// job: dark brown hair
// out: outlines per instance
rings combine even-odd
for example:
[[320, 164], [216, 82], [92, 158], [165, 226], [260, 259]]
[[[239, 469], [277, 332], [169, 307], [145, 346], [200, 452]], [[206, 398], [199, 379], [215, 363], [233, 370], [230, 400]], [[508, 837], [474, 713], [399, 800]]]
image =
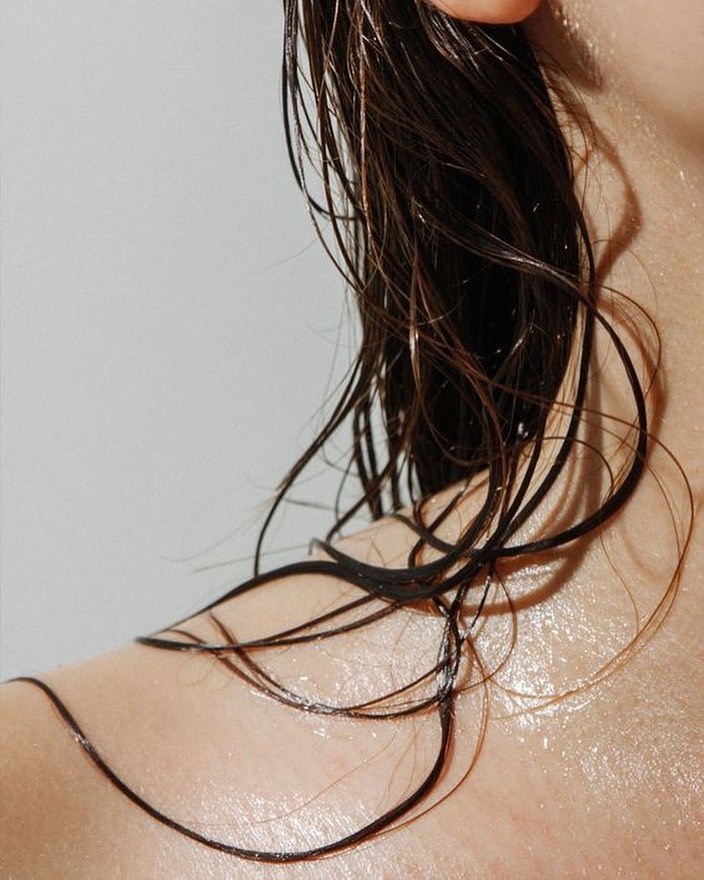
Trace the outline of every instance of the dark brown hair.
[[[594, 257], [574, 185], [572, 162], [541, 67], [522, 29], [457, 23], [420, 0], [284, 0], [285, 34], [283, 90], [289, 148], [294, 169], [325, 247], [337, 264], [359, 307], [361, 336], [358, 356], [328, 422], [283, 482], [260, 539], [255, 576], [207, 607], [221, 641], [207, 645], [180, 625], [140, 642], [159, 648], [210, 653], [254, 687], [302, 710], [360, 718], [389, 718], [435, 710], [442, 730], [436, 758], [416, 789], [378, 818], [346, 837], [302, 852], [259, 852], [207, 837], [159, 812], [123, 783], [99, 756], [57, 696], [42, 684], [93, 760], [126, 795], [159, 821], [210, 847], [249, 859], [281, 862], [320, 856], [352, 845], [388, 827], [407, 814], [433, 790], [448, 756], [462, 655], [472, 651], [472, 636], [500, 560], [529, 556], [586, 537], [624, 504], [643, 470], [647, 439], [645, 396], [626, 347], [598, 309]], [[420, 602], [443, 622], [435, 662], [423, 676], [394, 691], [354, 705], [324, 704], [290, 690], [254, 659], [256, 651], [338, 636]], [[518, 532], [541, 506], [580, 443], [595, 326], [609, 335], [633, 395], [635, 422], [625, 462], [596, 506], [526, 542]], [[322, 557], [264, 573], [259, 572], [261, 544], [272, 515], [306, 467], [338, 432], [352, 425], [351, 473], [362, 488], [356, 501], [337, 515]], [[290, 574], [329, 575], [358, 587], [360, 597], [306, 623], [252, 642], [239, 642], [213, 613], [218, 603]], [[390, 569], [353, 559], [328, 542], [365, 504], [374, 519], [414, 503], [406, 523], [418, 536], [405, 566]], [[481, 497], [474, 515], [455, 543], [442, 542], [435, 531], [464, 489], [429, 523], [422, 502], [430, 493], [473, 480]], [[560, 438], [548, 437], [548, 423], [557, 408], [563, 415]], [[424, 561], [422, 549], [434, 550], [432, 561]]]
[[[595, 323], [599, 323], [615, 344], [634, 396], [637, 434], [630, 464], [608, 498], [584, 520], [541, 543], [553, 547], [584, 534], [615, 511], [630, 493], [642, 467], [647, 439], [645, 398], [629, 354], [598, 309], [594, 257], [574, 184], [572, 163], [545, 80], [530, 43], [520, 27], [488, 27], [456, 22], [423, 2], [336, 0], [286, 2], [284, 101], [291, 161], [323, 242], [356, 297], [362, 333], [356, 362], [331, 418], [279, 488], [277, 504], [328, 440], [352, 419], [354, 475], [363, 486], [358, 502], [337, 516], [330, 538], [365, 504], [374, 518], [481, 473], [486, 477], [486, 504], [458, 547], [448, 548], [443, 570], [466, 556], [477, 557], [477, 536], [484, 535], [482, 561], [540, 548], [509, 548], [509, 539], [546, 495], [574, 447], [582, 417]], [[570, 417], [560, 449], [543, 481], [526, 495], [542, 452], [546, 425], [571, 364], [574, 370]], [[427, 578], [416, 596], [403, 585], [404, 600], [427, 596]], [[518, 464], [528, 458], [530, 462], [517, 486]]]

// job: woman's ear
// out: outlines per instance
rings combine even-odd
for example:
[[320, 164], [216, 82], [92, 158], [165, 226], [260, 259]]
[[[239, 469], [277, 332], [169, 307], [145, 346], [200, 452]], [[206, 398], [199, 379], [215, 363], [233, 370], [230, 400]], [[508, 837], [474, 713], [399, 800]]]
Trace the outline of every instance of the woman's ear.
[[535, 11], [540, 4], [541, 0], [429, 0], [430, 3], [439, 9], [456, 18], [473, 22], [493, 24], [512, 24], [523, 20]]

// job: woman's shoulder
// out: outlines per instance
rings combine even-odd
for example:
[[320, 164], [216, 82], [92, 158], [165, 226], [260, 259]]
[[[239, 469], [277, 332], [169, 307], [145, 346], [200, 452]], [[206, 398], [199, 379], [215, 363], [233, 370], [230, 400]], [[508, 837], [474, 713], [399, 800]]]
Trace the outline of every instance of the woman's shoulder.
[[[135, 645], [88, 661], [0, 685], [0, 876], [21, 880], [59, 877], [96, 878], [175, 876], [186, 879], [207, 876], [229, 878], [266, 876], [253, 866], [204, 848], [148, 815], [149, 806], [202, 831], [210, 813], [222, 807], [208, 782], [219, 775], [233, 779], [228, 757], [244, 739], [233, 726], [226, 745], [223, 726], [228, 714], [226, 701], [219, 721], [209, 712], [212, 701], [202, 695], [209, 689], [190, 679], [183, 667]], [[224, 826], [228, 821], [227, 808], [222, 809]]]
[[34, 835], [29, 835], [26, 829], [37, 828], [39, 838], [45, 837], [42, 819], [46, 809], [55, 811], [54, 797], [56, 790], [48, 770], [53, 767], [52, 755], [56, 753], [56, 743], [52, 734], [44, 701], [20, 683], [0, 684], [0, 872], [1, 876], [20, 877], [19, 865], [31, 864], [31, 850], [35, 845]]
[[0, 876], [15, 878], [66, 876], [103, 876], [98, 868], [100, 855], [98, 829], [104, 801], [100, 785], [91, 774], [86, 772], [76, 741], [59, 722], [55, 710], [40, 691], [23, 681], [14, 681], [0, 685]]
[[[245, 668], [228, 665], [228, 657], [135, 645], [39, 676], [49, 691], [27, 680], [0, 686], [0, 875], [20, 878], [156, 876], [248, 878], [433, 877], [461, 880], [522, 876], [565, 877], [594, 875], [695, 877], [703, 858], [702, 666], [681, 642], [692, 617], [683, 601], [656, 637], [599, 684], [570, 689], [618, 647], [619, 632], [612, 622], [625, 616], [602, 595], [592, 620], [593, 597], [575, 574], [570, 585], [511, 616], [492, 604], [476, 643], [477, 655], [452, 710], [453, 741], [443, 773], [413, 822], [322, 860], [273, 866], [240, 856], [304, 851], [348, 836], [409, 796], [431, 768], [441, 746], [438, 712], [433, 709], [391, 719], [346, 717], [306, 710], [263, 695]], [[390, 683], [398, 690], [437, 662], [437, 620], [414, 608], [334, 638], [257, 653], [268, 676], [283, 686], [278, 695], [303, 694], [310, 706], [323, 699], [362, 705]], [[326, 613], [352, 595], [332, 579], [289, 576], [217, 609], [220, 622], [235, 639], [250, 639]], [[388, 523], [357, 539], [357, 555], [365, 559], [394, 544]], [[198, 637], [211, 640], [222, 633], [206, 615], [186, 625]], [[504, 586], [518, 589], [507, 569]]]
[[[695, 804], [702, 771], [692, 733], [657, 715], [654, 705], [639, 708], [615, 678], [610, 689], [560, 710], [509, 719], [495, 700], [479, 759], [470, 775], [450, 794], [473, 758], [478, 704], [467, 697], [457, 706], [457, 746], [439, 793], [448, 797], [412, 824], [333, 857], [301, 864], [258, 864], [199, 844], [150, 815], [100, 772], [46, 693], [26, 681], [0, 686], [0, 875], [15, 878], [161, 876], [244, 878], [439, 877], [455, 880], [513, 877], [565, 877], [594, 875], [696, 877], [703, 856]], [[136, 646], [42, 676], [124, 786], [167, 818], [209, 838], [247, 848], [301, 849], [323, 839], [340, 836], [384, 805], [384, 798], [408, 791], [412, 769], [432, 757], [433, 725], [378, 727], [311, 717], [253, 695], [213, 668]], [[638, 739], [636, 728], [650, 714], [650, 730]]]
[[[181, 878], [330, 878], [367, 876], [420, 878], [434, 875], [442, 854], [434, 843], [419, 847], [415, 832], [407, 829], [326, 859], [273, 865], [254, 857], [258, 851], [300, 851], [346, 834], [377, 809], [394, 768], [378, 755], [386, 748], [398, 753], [394, 739], [404, 732], [365, 731], [353, 723], [309, 716], [257, 696], [212, 666], [135, 645], [84, 663], [0, 685], [0, 876], [20, 880], [56, 877], [91, 878], [174, 876]], [[445, 876], [475, 876], [463, 871]], [[240, 856], [227, 849], [250, 850]]]

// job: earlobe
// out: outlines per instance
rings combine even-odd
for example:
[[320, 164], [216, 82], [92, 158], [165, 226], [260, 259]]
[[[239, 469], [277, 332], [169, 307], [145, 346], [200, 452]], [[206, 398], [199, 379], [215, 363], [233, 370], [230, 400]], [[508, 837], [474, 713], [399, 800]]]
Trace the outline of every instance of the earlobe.
[[522, 21], [534, 12], [540, 4], [542, 0], [429, 0], [430, 3], [453, 17], [468, 21], [491, 24], [512, 24]]

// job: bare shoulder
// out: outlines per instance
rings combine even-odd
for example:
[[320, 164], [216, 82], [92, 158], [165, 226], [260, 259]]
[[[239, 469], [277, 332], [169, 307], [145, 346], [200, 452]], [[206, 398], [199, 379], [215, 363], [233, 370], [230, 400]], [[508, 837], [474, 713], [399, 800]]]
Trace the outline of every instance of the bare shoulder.
[[76, 760], [75, 745], [53, 718], [51, 709], [41, 692], [24, 682], [12, 682], [0, 686], [0, 875], [16, 878], [50, 876], [52, 870], [63, 862], [74, 843], [77, 830], [85, 827], [87, 799], [86, 784]]
[[[416, 832], [407, 831], [326, 859], [280, 864], [261, 863], [247, 854], [304, 850], [319, 840], [342, 837], [375, 811], [387, 781], [373, 782], [385, 766], [378, 756], [385, 751], [381, 733], [333, 719], [310, 718], [257, 696], [222, 674], [215, 664], [133, 646], [100, 658], [41, 675], [49, 691], [24, 680], [0, 685], [0, 876], [17, 880], [61, 877], [92, 878], [175, 876], [182, 878], [261, 878], [287, 880], [372, 876], [382, 878], [430, 876], [437, 865], [437, 853], [410, 844]], [[107, 778], [84, 748], [83, 736], [115, 778]], [[403, 734], [391, 729], [388, 739], [392, 743]], [[412, 760], [422, 759], [418, 744]], [[65, 711], [63, 718], [50, 692]], [[67, 714], [81, 734], [67, 723]]]
[[[151, 654], [130, 647], [78, 665], [40, 675], [36, 681], [48, 683], [47, 691], [24, 679], [0, 685], [0, 876], [20, 880], [40, 880], [57, 877], [96, 878], [173, 876], [186, 877], [258, 877], [257, 869], [202, 848], [164, 826], [139, 809], [98, 767], [56, 704], [66, 711], [99, 757], [135, 793], [179, 814], [170, 801], [169, 779], [176, 773], [196, 790], [190, 771], [197, 774], [210, 752], [205, 743], [194, 742], [194, 728], [178, 720], [189, 713], [188, 689], [176, 674], [173, 689], [161, 680], [161, 657], [150, 665]], [[187, 806], [184, 811], [192, 821], [195, 807]]]
[[[0, 686], [0, 876], [14, 878], [147, 878], [162, 876], [295, 880], [357, 877], [461, 880], [596, 875], [697, 877], [702, 858], [703, 803], [701, 676], [685, 675], [671, 645], [683, 631], [676, 621], [603, 686], [541, 711], [518, 711], [517, 690], [551, 682], [540, 671], [559, 655], [572, 672], [584, 662], [584, 640], [555, 639], [554, 615], [571, 611], [547, 602], [521, 619], [527, 637], [517, 642], [504, 674], [497, 674], [486, 697], [489, 715], [479, 758], [464, 782], [481, 734], [481, 689], [463, 694], [456, 704], [453, 748], [437, 795], [462, 782], [450, 796], [411, 824], [326, 859], [272, 866], [246, 858], [257, 853], [298, 852], [350, 834], [408, 795], [434, 761], [438, 746], [437, 712], [404, 719], [368, 721], [302, 712], [259, 694], [214, 658], [133, 645], [88, 662], [42, 675], [114, 777], [103, 772], [45, 692], [26, 682]], [[355, 688], [376, 686], [390, 676], [397, 687], [435, 657], [432, 625], [416, 613], [340, 640], [266, 654], [267, 671], [293, 689], [365, 701]], [[326, 605], [330, 596], [287, 581], [260, 594], [261, 605], [220, 612], [239, 635], [271, 613], [308, 616]], [[426, 642], [432, 647], [427, 657], [416, 647]]]

